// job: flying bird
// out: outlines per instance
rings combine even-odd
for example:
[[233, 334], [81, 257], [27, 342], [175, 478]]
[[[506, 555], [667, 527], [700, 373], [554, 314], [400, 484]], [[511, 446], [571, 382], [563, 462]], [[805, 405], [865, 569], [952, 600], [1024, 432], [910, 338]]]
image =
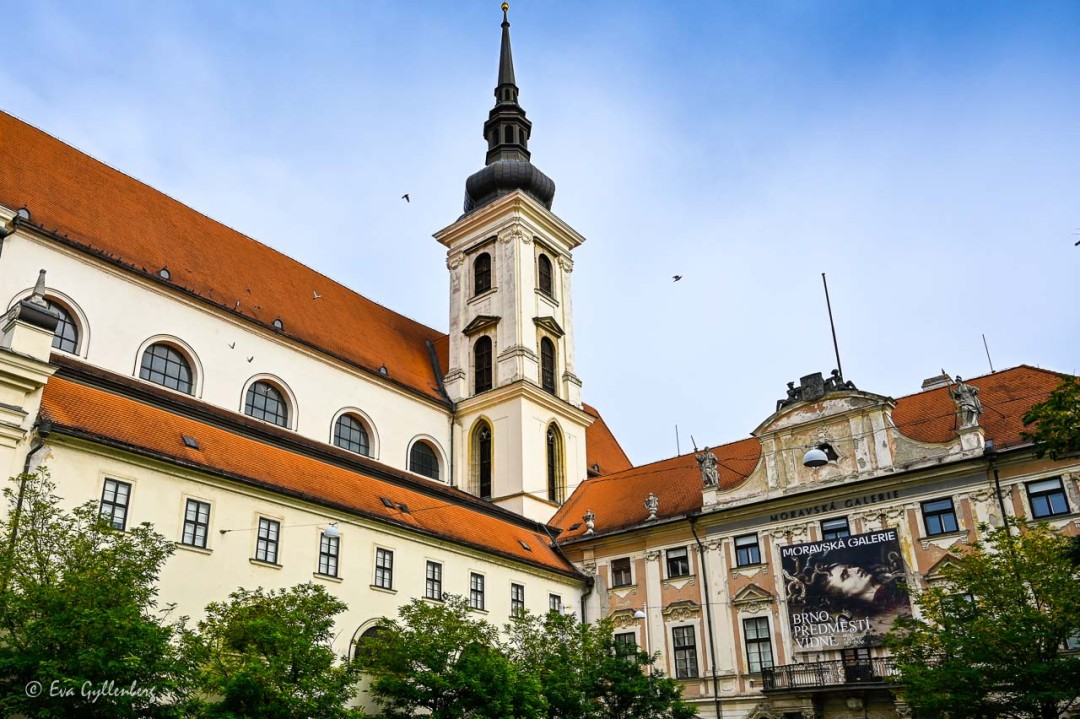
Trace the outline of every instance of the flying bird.
[[680, 281], [683, 277], [682, 275], [674, 275], [673, 277], [673, 281], [676, 282]]
[[409, 193], [406, 193], [402, 195], [401, 199], [403, 199], [408, 203], [410, 203], [410, 197]]
[[250, 363], [253, 361], [254, 357], [255, 356], [250, 356], [248, 357], [247, 358], [247, 362]]
[[239, 308], [241, 304], [241, 301], [238, 299], [235, 304], [234, 306], [234, 310]]
[[313, 290], [313, 300], [317, 300], [322, 298], [322, 295], [316, 291]]
[[235, 341], [228, 345], [230, 349], [234, 349], [236, 344]]

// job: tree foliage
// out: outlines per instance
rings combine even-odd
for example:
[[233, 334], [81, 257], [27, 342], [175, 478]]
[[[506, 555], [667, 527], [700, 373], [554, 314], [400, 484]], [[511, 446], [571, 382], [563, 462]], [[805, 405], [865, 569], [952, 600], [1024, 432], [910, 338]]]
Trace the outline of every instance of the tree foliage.
[[987, 532], [985, 541], [970, 543], [942, 585], [929, 588], [915, 598], [924, 618], [900, 618], [886, 641], [894, 653], [907, 700], [930, 716], [948, 715], [954, 719], [999, 717], [1057, 719], [1080, 704], [1080, 656], [1063, 650], [1069, 637], [1080, 631], [1080, 571], [1069, 555], [1071, 541], [1043, 524], [1028, 526], [1014, 520], [1008, 526]]
[[346, 605], [319, 586], [309, 583], [289, 588], [269, 591], [240, 589], [230, 594], [228, 601], [211, 603], [195, 634], [188, 637], [186, 650], [199, 664], [199, 687], [202, 693], [216, 698], [204, 703], [200, 715], [214, 718], [305, 719], [313, 716], [328, 719], [360, 716], [359, 712], [344, 706], [354, 695], [359, 668], [347, 658], [338, 659], [332, 649], [334, 618], [346, 609]]
[[[173, 544], [145, 524], [120, 532], [102, 518], [94, 501], [68, 512], [62, 509], [49, 473], [44, 469], [15, 478], [3, 492], [9, 510], [0, 527], [0, 717], [18, 713], [30, 717], [125, 717], [182, 715], [181, 704], [187, 673], [175, 640], [183, 624], [169, 624], [156, 606], [156, 582], [162, 566], [173, 550]], [[34, 686], [40, 687], [40, 695], [34, 698]]]
[[696, 712], [682, 701], [678, 683], [654, 668], [654, 658], [641, 651], [618, 652], [609, 621], [590, 626], [554, 612], [541, 616], [528, 614], [514, 620], [503, 633], [471, 612], [465, 599], [449, 596], [439, 605], [417, 599], [401, 609], [397, 620], [386, 620], [377, 635], [362, 642], [358, 660], [371, 678], [371, 693], [388, 717], [408, 717], [424, 709], [437, 719], [543, 719], [613, 719], [631, 716], [640, 719], [690, 719]]
[[1040, 458], [1047, 455], [1053, 459], [1080, 452], [1080, 377], [1064, 376], [1058, 387], [1042, 402], [1034, 405], [1023, 415], [1022, 420], [1025, 427], [1034, 425], [1035, 429], [1031, 432], [1023, 431], [1021, 435], [1023, 439], [1034, 443], [1036, 455]]

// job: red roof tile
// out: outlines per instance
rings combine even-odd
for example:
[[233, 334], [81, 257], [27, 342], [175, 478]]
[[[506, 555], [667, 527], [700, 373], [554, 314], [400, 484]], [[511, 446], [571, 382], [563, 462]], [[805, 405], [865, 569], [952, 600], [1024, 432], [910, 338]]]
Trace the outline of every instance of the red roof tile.
[[438, 383], [426, 342], [445, 338], [445, 334], [389, 310], [284, 255], [205, 216], [158, 191], [94, 159], [10, 115], [0, 112], [0, 204], [12, 209], [28, 207], [34, 225], [68, 238], [74, 245], [153, 276], [166, 265], [172, 275], [169, 283], [230, 310], [240, 301], [237, 313], [268, 326], [280, 316], [285, 334], [373, 372], [386, 365], [389, 379], [430, 397], [439, 398]]
[[633, 465], [610, 430], [597, 410], [586, 403], [582, 408], [596, 419], [586, 430], [586, 452], [588, 471], [593, 472], [593, 467], [599, 467], [595, 474], [606, 474], [630, 469]]
[[[585, 480], [571, 496], [550, 523], [563, 530], [559, 540], [578, 538], [586, 530], [583, 525], [574, 530], [568, 528], [582, 522], [582, 515], [590, 509], [596, 514], [595, 531], [600, 534], [640, 524], [649, 516], [643, 503], [651, 491], [660, 499], [659, 517], [677, 517], [700, 509], [702, 505], [700, 473], [692, 453]], [[1060, 374], [1023, 365], [965, 381], [979, 388], [984, 411], [980, 421], [988, 439], [993, 439], [998, 449], [1019, 444], [1023, 414], [1034, 404], [1045, 398], [1061, 382]], [[915, 440], [938, 443], [955, 439], [956, 406], [945, 387], [899, 398], [892, 417], [900, 432]], [[724, 489], [738, 486], [754, 469], [762, 452], [757, 438], [748, 438], [712, 449], [719, 461], [720, 483]]]
[[[186, 465], [248, 481], [383, 520], [510, 557], [523, 562], [566, 573], [574, 570], [551, 546], [547, 534], [468, 506], [469, 496], [454, 502], [456, 491], [441, 486], [438, 493], [426, 493], [305, 456], [134, 400], [56, 376], [47, 383], [42, 402], [42, 415], [53, 422], [57, 432], [72, 431], [173, 460]], [[409, 513], [385, 507], [380, 497], [407, 504]], [[182, 439], [185, 434], [197, 440], [200, 450], [187, 448]]]

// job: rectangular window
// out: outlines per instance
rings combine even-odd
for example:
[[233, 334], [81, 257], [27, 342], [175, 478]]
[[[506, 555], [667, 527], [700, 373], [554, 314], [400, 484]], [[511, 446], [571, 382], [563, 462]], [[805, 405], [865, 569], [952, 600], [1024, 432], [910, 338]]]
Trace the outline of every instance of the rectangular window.
[[637, 650], [635, 634], [632, 632], [618, 633], [613, 635], [614, 643], [614, 647], [615, 651], [618, 656], [628, 656], [634, 654]]
[[690, 567], [687, 549], [684, 547], [667, 550], [666, 555], [667, 572], [669, 578], [684, 577], [690, 575]]
[[766, 668], [771, 668], [773, 664], [769, 626], [767, 618], [748, 618], [743, 620], [744, 637], [748, 663], [748, 672], [757, 673]]
[[673, 645], [675, 657], [676, 679], [686, 679], [698, 677], [698, 667], [697, 663], [695, 634], [693, 626], [673, 627]]
[[756, 534], [737, 536], [734, 540], [736, 553], [736, 566], [744, 566], [757, 564], [761, 564], [761, 556], [758, 538]]
[[1034, 518], [1042, 518], [1070, 513], [1069, 508], [1061, 477], [1027, 483], [1027, 490], [1032, 512]]
[[474, 609], [481, 610], [485, 610], [485, 576], [473, 572], [470, 576], [470, 607]]
[[847, 517], [843, 517], [821, 521], [822, 540], [826, 541], [844, 538], [850, 536], [850, 531]]
[[523, 616], [525, 612], [525, 589], [523, 585], [517, 584], [511, 584], [511, 616], [518, 617]]
[[441, 601], [443, 599], [442, 592], [442, 564], [428, 560], [426, 564], [425, 598]]
[[1080, 651], [1080, 629], [1066, 638], [1065, 646], [1067, 651]]
[[280, 522], [265, 518], [259, 518], [256, 552], [255, 559], [261, 561], [277, 564], [278, 558]]
[[549, 594], [549, 611], [558, 613], [562, 613], [562, 600], [561, 596], [553, 594]]
[[188, 499], [186, 503], [184, 525], [183, 523], [182, 544], [206, 549], [207, 544], [210, 508], [211, 504], [193, 499]]
[[393, 551], [377, 547], [376, 556], [374, 586], [385, 589], [393, 589]]
[[101, 501], [100, 512], [101, 516], [111, 524], [113, 528], [123, 531], [126, 527], [126, 522], [130, 497], [131, 484], [107, 478], [104, 483]]
[[949, 533], [958, 531], [958, 524], [952, 499], [946, 498], [938, 500], [923, 502], [921, 506], [927, 535], [931, 536]]
[[611, 560], [611, 581], [612, 587], [628, 586], [632, 584], [631, 565], [631, 561], [628, 557]]
[[339, 547], [340, 537], [336, 536], [332, 537], [322, 533], [320, 540], [319, 559], [318, 572], [323, 575], [334, 577], [338, 577], [339, 551]]

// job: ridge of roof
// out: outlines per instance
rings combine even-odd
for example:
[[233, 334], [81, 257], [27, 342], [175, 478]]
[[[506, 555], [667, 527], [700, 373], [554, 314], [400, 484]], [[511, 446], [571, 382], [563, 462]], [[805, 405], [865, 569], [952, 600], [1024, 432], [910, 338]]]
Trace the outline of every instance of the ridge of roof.
[[[397, 312], [281, 252], [222, 223], [27, 122], [0, 109], [0, 204], [13, 208], [27, 206], [32, 216], [29, 225], [47, 236], [180, 291], [270, 329], [272, 319], [282, 318], [284, 331], [270, 330], [441, 402], [425, 341], [436, 342], [447, 334]], [[323, 300], [316, 314], [303, 303], [312, 302], [311, 291]], [[161, 267], [170, 267], [172, 278], [163, 281], [156, 274]], [[335, 333], [334, 327], [353, 326], [355, 332]], [[389, 366], [389, 377], [378, 372], [381, 365]]]
[[[61, 376], [54, 376], [46, 385], [42, 400], [41, 416], [53, 423], [53, 433], [67, 434], [247, 484], [423, 534], [433, 536], [569, 576], [580, 575], [551, 544], [550, 536], [540, 524], [530, 527], [480, 510], [471, 504], [420, 492], [417, 488], [379, 478], [247, 436], [143, 402]], [[385, 496], [410, 508], [390, 516], [380, 498]], [[201, 447], [197, 450], [184, 445], [183, 435], [195, 437]]]
[[[1023, 370], [1028, 370], [1060, 378], [1063, 377], [1073, 376], [1068, 373], [1056, 371], [1038, 367], [1025, 363], [1021, 364], [999, 370], [964, 378], [964, 382], [976, 381], [999, 376]], [[941, 388], [937, 387], [929, 389], [924, 389], [895, 397], [896, 401], [930, 393]]]

